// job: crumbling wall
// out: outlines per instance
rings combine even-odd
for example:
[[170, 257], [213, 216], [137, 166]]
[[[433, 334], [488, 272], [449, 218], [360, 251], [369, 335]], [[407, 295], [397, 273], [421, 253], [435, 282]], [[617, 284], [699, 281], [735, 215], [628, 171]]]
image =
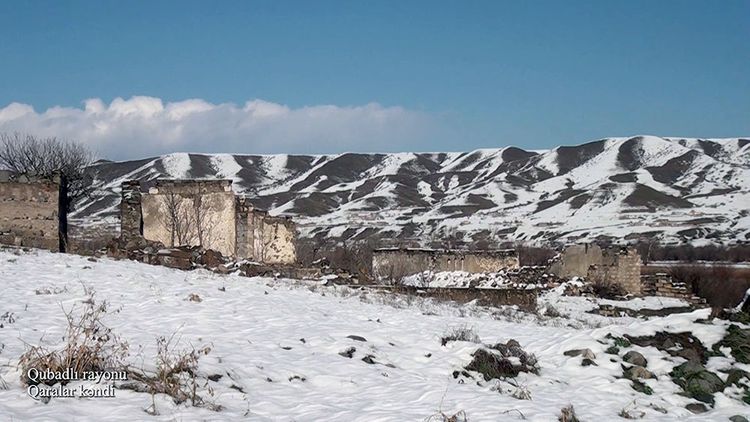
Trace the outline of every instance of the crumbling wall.
[[262, 262], [272, 264], [292, 264], [296, 262], [296, 230], [293, 224], [289, 218], [266, 216], [263, 220], [263, 257]]
[[601, 265], [603, 261], [603, 251], [597, 244], [581, 244], [579, 245], [573, 245], [566, 247], [556, 261], [551, 264], [549, 271], [559, 277], [565, 278], [580, 277], [588, 277], [589, 269], [592, 265]]
[[376, 278], [395, 280], [405, 276], [426, 271], [463, 271], [472, 273], [495, 272], [504, 269], [519, 268], [518, 253], [514, 250], [476, 251], [417, 249], [401, 248], [403, 249], [378, 249], [373, 252], [373, 259], [372, 263], [373, 273]]
[[294, 264], [296, 260], [296, 227], [290, 218], [269, 216], [266, 212], [255, 209], [246, 198], [237, 198], [236, 207], [236, 220], [235, 224], [237, 236], [236, 249], [236, 257], [241, 258], [246, 258], [253, 261], [271, 264]]
[[235, 254], [235, 200], [230, 180], [159, 180], [156, 185], [141, 195], [141, 207], [143, 226], [143, 238], [152, 241], [158, 241], [169, 246], [187, 245], [200, 246], [220, 252], [224, 255], [231, 256]]
[[701, 302], [700, 298], [694, 296], [686, 283], [675, 281], [668, 273], [656, 273], [654, 274], [645, 274], [641, 276], [642, 292], [648, 295], [683, 299], [692, 303]]
[[0, 179], [0, 243], [21, 246], [34, 247], [65, 252], [67, 230], [65, 205], [66, 195], [58, 177], [53, 180], [42, 180], [30, 178], [22, 175], [15, 176], [5, 173]]
[[120, 235], [124, 242], [126, 243], [133, 239], [141, 238], [143, 234], [143, 224], [141, 206], [141, 200], [140, 183], [136, 180], [132, 180], [121, 183], [120, 223]]
[[583, 245], [574, 245], [567, 247], [549, 269], [551, 273], [563, 278], [583, 277], [592, 282], [619, 286], [625, 293], [637, 295], [642, 294], [640, 275], [642, 265], [640, 256], [634, 248], [623, 248], [615, 247], [604, 249], [594, 244], [585, 244]]

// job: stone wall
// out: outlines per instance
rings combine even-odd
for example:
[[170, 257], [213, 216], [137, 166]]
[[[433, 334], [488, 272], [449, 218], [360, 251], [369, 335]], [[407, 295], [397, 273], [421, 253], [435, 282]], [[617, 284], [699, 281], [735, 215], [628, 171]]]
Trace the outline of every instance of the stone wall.
[[641, 275], [642, 292], [644, 295], [666, 297], [676, 298], [684, 300], [695, 306], [701, 306], [706, 304], [706, 300], [694, 295], [686, 283], [675, 281], [668, 273], [656, 273], [654, 274], [647, 274]]
[[143, 224], [141, 206], [141, 201], [140, 182], [131, 180], [121, 183], [120, 226], [120, 236], [126, 243], [132, 239], [142, 237], [143, 233]]
[[404, 286], [393, 287], [381, 286], [379, 288], [383, 290], [391, 290], [398, 293], [411, 294], [424, 297], [431, 297], [440, 300], [448, 300], [460, 303], [466, 303], [476, 300], [479, 305], [486, 306], [493, 306], [514, 305], [526, 311], [535, 311], [537, 307], [538, 290], [534, 289], [504, 288], [492, 289], [468, 288], [420, 288]]
[[160, 242], [168, 247], [183, 245], [197, 246], [218, 251], [223, 255], [268, 264], [296, 264], [296, 228], [291, 218], [270, 216], [267, 212], [255, 209], [247, 198], [234, 196], [230, 180], [156, 180], [146, 193], [142, 193], [139, 181], [124, 182], [122, 186], [121, 219], [120, 239], [127, 244], [129, 239], [144, 239], [148, 241]]
[[296, 262], [296, 228], [292, 220], [286, 217], [270, 217], [267, 212], [255, 209], [247, 198], [237, 197], [236, 206], [235, 224], [237, 236], [236, 245], [236, 256], [268, 264], [292, 264]]
[[641, 280], [641, 258], [635, 249], [614, 247], [605, 249], [593, 244], [575, 245], [567, 247], [550, 267], [549, 272], [563, 278], [582, 277], [593, 283], [599, 283], [620, 286], [627, 294], [642, 295]]
[[592, 265], [601, 265], [603, 261], [603, 253], [602, 248], [595, 244], [582, 244], [578, 245], [572, 245], [565, 248], [558, 258], [551, 265], [549, 269], [550, 272], [562, 278], [587, 277], [589, 269]]
[[464, 250], [443, 250], [403, 248], [399, 249], [376, 249], [373, 253], [372, 263], [373, 273], [376, 279], [395, 279], [425, 271], [463, 271], [471, 273], [494, 272], [504, 269], [519, 268], [518, 253], [514, 250], [472, 251]]
[[49, 180], [38, 180], [21, 175], [16, 176], [4, 172], [0, 179], [0, 243], [21, 246], [34, 247], [64, 252], [66, 247], [67, 225], [65, 207], [66, 196], [59, 179]]

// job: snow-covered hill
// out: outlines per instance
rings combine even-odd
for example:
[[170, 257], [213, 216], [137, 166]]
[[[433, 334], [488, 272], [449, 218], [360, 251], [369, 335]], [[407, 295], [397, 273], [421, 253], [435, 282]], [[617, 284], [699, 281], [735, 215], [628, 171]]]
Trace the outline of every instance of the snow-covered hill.
[[686, 139], [640, 136], [629, 138], [608, 138], [576, 146], [563, 146], [541, 153], [509, 147], [460, 153], [397, 153], [393, 154], [287, 155], [174, 154], [135, 161], [98, 163], [94, 168], [96, 195], [79, 206], [72, 217], [88, 223], [117, 216], [120, 182], [130, 179], [150, 180], [159, 177], [182, 178], [232, 178], [236, 192], [252, 196], [257, 207], [296, 217], [303, 236], [363, 239], [376, 234], [390, 239], [426, 241], [448, 235], [469, 241], [482, 239], [520, 241], [555, 240], [564, 241], [587, 240], [606, 235], [625, 241], [654, 235], [666, 241], [708, 241], [729, 242], [750, 240], [750, 139]]
[[[608, 335], [652, 335], [658, 331], [693, 333], [708, 349], [726, 334], [727, 321], [695, 322], [708, 316], [710, 309], [644, 320], [632, 318], [608, 318], [583, 312], [597, 306], [595, 299], [561, 296], [555, 290], [540, 298], [542, 308], [553, 304], [563, 316], [551, 317], [520, 313], [510, 308], [483, 308], [472, 303], [459, 305], [338, 286], [325, 287], [321, 283], [221, 275], [199, 270], [188, 272], [103, 258], [93, 262], [83, 257], [39, 251], [0, 251], [0, 284], [3, 294], [0, 303], [0, 420], [163, 420], [354, 421], [422, 421], [441, 410], [449, 416], [463, 410], [471, 422], [505, 420], [556, 421], [561, 408], [572, 404], [581, 421], [617, 420], [621, 411], [649, 421], [728, 420], [729, 416], [750, 414], [750, 406], [741, 402], [742, 389], [731, 385], [713, 396], [716, 404], [703, 414], [694, 414], [684, 407], [697, 401], [682, 395], [668, 373], [684, 360], [652, 347], [628, 346], [615, 353]], [[172, 338], [173, 351], [210, 346], [210, 352], [200, 357], [195, 372], [197, 392], [222, 410], [175, 404], [169, 396], [117, 387], [110, 399], [54, 398], [47, 403], [30, 398], [22, 382], [18, 358], [33, 345], [59, 351], [66, 343], [67, 312], [76, 320], [90, 303], [109, 303], [100, 321], [111, 330], [108, 339], [116, 336], [130, 345], [126, 364], [152, 372], [157, 364], [157, 337]], [[512, 339], [538, 358], [538, 374], [520, 373], [513, 379], [484, 381], [481, 377], [453, 376], [467, 366], [481, 344], [505, 343]], [[654, 377], [642, 381], [654, 394], [648, 395], [633, 389], [630, 380], [623, 378], [622, 356], [631, 349], [643, 354]], [[750, 369], [732, 360], [727, 347], [724, 355], [711, 355], [705, 366], [725, 378], [727, 368]], [[681, 305], [677, 299], [645, 298], [623, 302], [601, 301], [635, 309]], [[451, 330], [470, 329], [478, 338], [441, 344], [441, 337]], [[565, 356], [565, 350], [589, 348], [594, 364], [582, 366], [582, 356]], [[95, 383], [75, 380], [65, 388], [76, 389]]]

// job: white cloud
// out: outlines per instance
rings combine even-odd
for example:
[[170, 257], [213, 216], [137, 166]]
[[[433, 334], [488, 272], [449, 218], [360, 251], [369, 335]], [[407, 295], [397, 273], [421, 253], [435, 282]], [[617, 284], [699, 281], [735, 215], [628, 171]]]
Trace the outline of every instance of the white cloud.
[[383, 151], [406, 150], [425, 143], [436, 123], [428, 114], [399, 107], [386, 107], [375, 103], [348, 107], [321, 105], [292, 108], [279, 104], [256, 99], [239, 106], [231, 103], [214, 104], [198, 99], [164, 103], [160, 98], [137, 96], [129, 99], [116, 98], [109, 105], [97, 98], [85, 100], [82, 108], [70, 107], [53, 107], [39, 113], [27, 104], [12, 103], [0, 109], [0, 131], [8, 132], [12, 131], [77, 140], [89, 146], [103, 157], [113, 159], [130, 159], [172, 152], [290, 153], [328, 153], [350, 151]]

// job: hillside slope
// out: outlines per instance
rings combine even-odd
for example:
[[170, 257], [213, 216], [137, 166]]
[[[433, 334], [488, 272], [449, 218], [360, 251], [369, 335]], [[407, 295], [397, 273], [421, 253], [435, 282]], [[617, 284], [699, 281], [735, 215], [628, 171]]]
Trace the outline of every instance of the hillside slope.
[[[133, 262], [103, 258], [92, 261], [84, 257], [40, 251], [0, 250], [0, 280], [4, 300], [0, 304], [0, 420], [66, 420], [167, 421], [182, 420], [329, 421], [422, 421], [441, 410], [449, 416], [464, 410], [469, 421], [556, 421], [561, 408], [572, 404], [581, 421], [612, 421], [625, 411], [644, 421], [727, 421], [731, 415], [747, 415], [750, 406], [741, 401], [747, 387], [729, 386], [714, 394], [715, 404], [705, 406], [708, 413], [694, 414], [684, 407], [697, 404], [697, 400], [681, 395], [669, 372], [685, 360], [653, 347], [625, 346], [618, 353], [604, 352], [614, 343], [606, 336], [646, 336], [657, 332], [692, 333], [708, 350], [727, 333], [727, 321], [696, 322], [709, 316], [710, 309], [647, 319], [602, 317], [584, 312], [606, 302], [634, 309], [680, 305], [675, 299], [645, 298], [616, 302], [564, 296], [552, 290], [539, 298], [542, 305], [553, 305], [564, 316], [552, 317], [521, 313], [511, 308], [485, 308], [472, 303], [462, 305], [338, 286], [323, 287], [320, 282], [219, 275], [201, 270], [187, 272]], [[46, 404], [29, 396], [17, 360], [34, 345], [60, 351], [66, 344], [67, 312], [77, 321], [91, 303], [102, 304], [109, 304], [100, 316], [107, 338], [127, 342], [130, 350], [123, 363], [148, 371], [156, 371], [159, 337], [170, 338], [173, 353], [209, 346], [210, 352], [200, 355], [194, 374], [193, 391], [219, 410], [174, 403], [168, 395], [136, 391], [117, 382], [111, 398], [53, 398]], [[522, 372], [511, 378], [486, 380], [477, 372], [460, 374], [481, 346], [479, 340], [489, 345], [516, 340], [525, 351], [537, 356], [538, 374]], [[642, 381], [654, 394], [637, 392], [623, 375], [623, 361], [628, 350], [641, 352], [654, 376]], [[736, 361], [725, 351], [710, 355], [704, 366], [724, 378], [728, 369], [749, 369]], [[441, 336], [458, 328], [471, 328], [478, 338], [441, 344]], [[589, 348], [595, 363], [585, 367], [581, 356], [565, 356], [565, 350]], [[110, 382], [71, 381], [67, 389], [105, 388]]]
[[361, 240], [376, 234], [391, 239], [424, 242], [449, 235], [469, 241], [482, 239], [520, 241], [554, 240], [559, 241], [589, 240], [603, 235], [626, 240], [655, 236], [666, 241], [750, 241], [750, 139], [686, 139], [640, 136], [629, 138], [609, 138], [574, 146], [562, 146], [542, 153], [509, 147], [460, 153], [422, 153], [311, 155], [247, 155], [178, 153], [135, 161], [100, 163], [93, 167], [95, 196], [79, 205], [71, 218], [87, 223], [110, 220], [117, 215], [120, 182], [130, 179], [151, 180], [158, 177], [177, 178], [232, 178], [236, 192], [251, 196], [257, 206], [273, 213], [295, 216], [303, 236]]

